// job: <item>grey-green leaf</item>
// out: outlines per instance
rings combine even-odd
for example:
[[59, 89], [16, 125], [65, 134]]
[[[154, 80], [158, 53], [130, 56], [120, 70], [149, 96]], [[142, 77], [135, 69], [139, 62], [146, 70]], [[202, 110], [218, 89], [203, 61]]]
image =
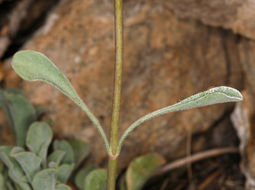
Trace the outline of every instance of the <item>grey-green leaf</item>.
[[54, 169], [46, 169], [39, 171], [34, 177], [32, 182], [33, 190], [55, 190], [56, 182], [56, 178], [55, 173], [56, 175], [56, 170]]
[[19, 76], [25, 80], [32, 81], [43, 81], [49, 83], [57, 88], [63, 93], [73, 100], [77, 99], [78, 97], [77, 93], [76, 93], [68, 79], [64, 76], [54, 64], [43, 54], [35, 51], [28, 50], [24, 50], [16, 53], [13, 58], [12, 62], [12, 66], [15, 71]]
[[73, 150], [74, 154], [75, 169], [76, 168], [77, 168], [86, 157], [88, 156], [89, 152], [89, 145], [83, 141], [82, 141], [78, 139], [68, 139], [68, 142], [71, 146]]
[[57, 180], [58, 180], [63, 183], [66, 183], [71, 174], [73, 170], [74, 166], [72, 163], [72, 165], [66, 164], [64, 164], [60, 166], [57, 169]]
[[70, 144], [65, 140], [55, 140], [53, 144], [54, 148], [54, 150], [60, 150], [65, 152], [64, 158], [63, 159], [61, 163], [69, 164], [73, 164], [74, 160], [74, 153], [72, 148]]
[[22, 182], [15, 182], [15, 190], [31, 190], [31, 189], [28, 183]]
[[68, 186], [64, 184], [59, 184], [56, 186], [56, 190], [70, 190], [72, 189]]
[[34, 175], [40, 168], [41, 161], [40, 157], [36, 156], [37, 155], [31, 152], [20, 152], [18, 153], [12, 153], [11, 156], [15, 158], [20, 165], [24, 171], [29, 181], [32, 182], [32, 179]]
[[224, 86], [219, 86], [221, 87], [216, 87], [189, 97], [173, 105], [157, 110], [142, 117], [129, 126], [122, 136], [119, 143], [118, 152], [119, 154], [123, 142], [130, 132], [132, 131], [146, 121], [155, 117], [172, 112], [175, 112], [183, 110], [211, 105], [221, 103], [242, 101], [243, 98], [241, 93], [237, 90], [233, 88]]
[[92, 171], [88, 174], [88, 175], [85, 180], [84, 190], [101, 190], [105, 189], [106, 185], [107, 175], [107, 171], [104, 169], [96, 169]]
[[129, 190], [140, 190], [142, 186], [146, 181], [153, 171], [165, 163], [165, 161], [163, 157], [158, 154], [154, 153], [150, 154], [148, 154], [137, 158], [132, 161], [128, 167], [126, 174], [126, 178], [127, 188]]
[[16, 143], [19, 146], [23, 147], [25, 144], [25, 142], [27, 130], [30, 124], [36, 120], [36, 115], [35, 110], [33, 106], [23, 95], [16, 93], [5, 92], [1, 90], [0, 91], [0, 107], [3, 109], [7, 116], [10, 124], [14, 132]]
[[51, 153], [48, 157], [48, 161], [50, 162], [54, 162], [57, 166], [60, 164], [63, 159], [65, 154], [66, 154], [66, 152], [59, 150], [55, 150], [55, 151]]
[[22, 183], [27, 181], [26, 177], [23, 172], [19, 164], [15, 159], [10, 156], [10, 153], [12, 149], [12, 147], [5, 146], [1, 146], [3, 147], [0, 147], [0, 158], [3, 162], [8, 168], [8, 171], [9, 175], [12, 179], [14, 181], [18, 183]]
[[38, 156], [42, 159], [43, 163], [44, 162], [46, 161], [47, 151], [53, 137], [52, 129], [51, 128], [47, 123], [43, 122], [34, 122], [29, 128], [27, 135], [26, 142], [27, 147]]
[[88, 174], [93, 170], [97, 168], [95, 165], [90, 165], [85, 168], [80, 170], [79, 171], [76, 175], [75, 178], [75, 184], [79, 189], [83, 189], [85, 183], [85, 179]]
[[25, 51], [20, 51], [15, 54], [12, 61], [12, 66], [15, 71], [19, 76], [25, 80], [32, 81], [43, 81], [48, 83], [54, 86], [76, 103], [87, 115], [91, 120], [97, 128], [105, 143], [108, 153], [109, 151], [109, 143], [101, 125], [97, 118], [93, 114], [86, 105], [81, 99], [76, 92], [69, 81], [60, 71], [46, 56], [41, 53], [35, 51], [27, 50], [23, 50]]

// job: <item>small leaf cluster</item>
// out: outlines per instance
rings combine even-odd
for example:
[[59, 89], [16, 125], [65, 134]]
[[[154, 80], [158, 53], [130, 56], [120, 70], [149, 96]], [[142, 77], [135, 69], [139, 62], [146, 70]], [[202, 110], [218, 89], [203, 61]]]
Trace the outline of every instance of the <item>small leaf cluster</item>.
[[[17, 146], [0, 146], [0, 160], [2, 161], [0, 164], [0, 189], [9, 190], [70, 190], [69, 186], [65, 185], [72, 173], [81, 163], [88, 154], [90, 152], [87, 144], [77, 139], [61, 140], [56, 140], [52, 143], [53, 137], [53, 133], [51, 128], [47, 122], [40, 121], [36, 121], [41, 112], [40, 109], [36, 109], [19, 91], [7, 90], [5, 91], [0, 91], [0, 105], [6, 114], [14, 132]], [[48, 155], [51, 142], [52, 144], [52, 151]]]

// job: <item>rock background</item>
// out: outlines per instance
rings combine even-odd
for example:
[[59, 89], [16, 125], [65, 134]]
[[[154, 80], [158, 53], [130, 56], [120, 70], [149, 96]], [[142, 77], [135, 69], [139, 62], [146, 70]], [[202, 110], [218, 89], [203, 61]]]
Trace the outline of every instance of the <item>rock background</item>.
[[[126, 0], [124, 4], [125, 39], [124, 70], [120, 127], [121, 133], [135, 120], [147, 113], [176, 102], [199, 91], [203, 91], [213, 86], [228, 85], [240, 90], [250, 88], [249, 93], [254, 93], [254, 77], [255, 41], [254, 13], [253, 8], [255, 0], [243, 1], [239, 0], [227, 1], [169, 0]], [[68, 76], [76, 90], [99, 119], [108, 133], [111, 117], [114, 62], [113, 22], [113, 6], [111, 0], [84, 0], [72, 1], [62, 1], [49, 15], [43, 27], [24, 45], [23, 49], [31, 49], [43, 52]], [[171, 114], [157, 118], [146, 123], [129, 136], [124, 145], [119, 166], [121, 168], [125, 167], [132, 158], [145, 153], [154, 151], [162, 154], [170, 160], [186, 155], [186, 140], [189, 133], [196, 134], [206, 131], [216, 123], [233, 108], [233, 104], [214, 106]], [[6, 61], [5, 68], [6, 76], [5, 83], [6, 87], [17, 86], [22, 87], [26, 94], [33, 103], [44, 106], [49, 110], [48, 117], [52, 119], [55, 132], [59, 137], [78, 137], [90, 143], [92, 147], [91, 161], [105, 165], [107, 156], [102, 141], [95, 128], [84, 114], [69, 100], [54, 88], [42, 83], [30, 83], [22, 81], [9, 69], [8, 61]], [[205, 145], [206, 141], [200, 141], [194, 149], [201, 150]]]

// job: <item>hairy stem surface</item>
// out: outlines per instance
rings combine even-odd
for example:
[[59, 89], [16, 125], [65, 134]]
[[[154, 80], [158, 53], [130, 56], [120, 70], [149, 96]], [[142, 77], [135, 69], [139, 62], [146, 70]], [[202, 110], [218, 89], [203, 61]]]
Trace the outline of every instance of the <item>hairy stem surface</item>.
[[115, 0], [115, 53], [116, 57], [115, 70], [115, 79], [114, 92], [113, 109], [111, 126], [110, 139], [110, 148], [111, 152], [109, 156], [108, 173], [108, 177], [107, 184], [108, 190], [115, 190], [116, 177], [117, 167], [118, 157], [117, 153], [118, 143], [118, 135], [119, 121], [120, 105], [121, 93], [122, 71], [123, 49], [123, 32], [122, 11], [122, 0]]

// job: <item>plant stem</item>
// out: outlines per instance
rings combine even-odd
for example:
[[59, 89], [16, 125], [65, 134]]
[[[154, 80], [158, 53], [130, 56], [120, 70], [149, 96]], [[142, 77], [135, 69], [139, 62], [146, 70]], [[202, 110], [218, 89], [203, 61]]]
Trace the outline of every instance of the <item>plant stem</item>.
[[117, 165], [118, 157], [114, 157], [110, 156], [109, 159], [108, 164], [107, 179], [107, 190], [115, 190], [116, 179], [117, 171]]
[[117, 155], [118, 141], [118, 137], [119, 119], [120, 107], [121, 91], [122, 71], [123, 49], [123, 32], [122, 11], [122, 0], [115, 0], [115, 50], [116, 60], [115, 67], [115, 79], [114, 92], [113, 109], [111, 126], [110, 139], [110, 147], [111, 151], [109, 156], [108, 171], [108, 179], [107, 184], [108, 190], [115, 190], [116, 177], [117, 169], [118, 153]]

